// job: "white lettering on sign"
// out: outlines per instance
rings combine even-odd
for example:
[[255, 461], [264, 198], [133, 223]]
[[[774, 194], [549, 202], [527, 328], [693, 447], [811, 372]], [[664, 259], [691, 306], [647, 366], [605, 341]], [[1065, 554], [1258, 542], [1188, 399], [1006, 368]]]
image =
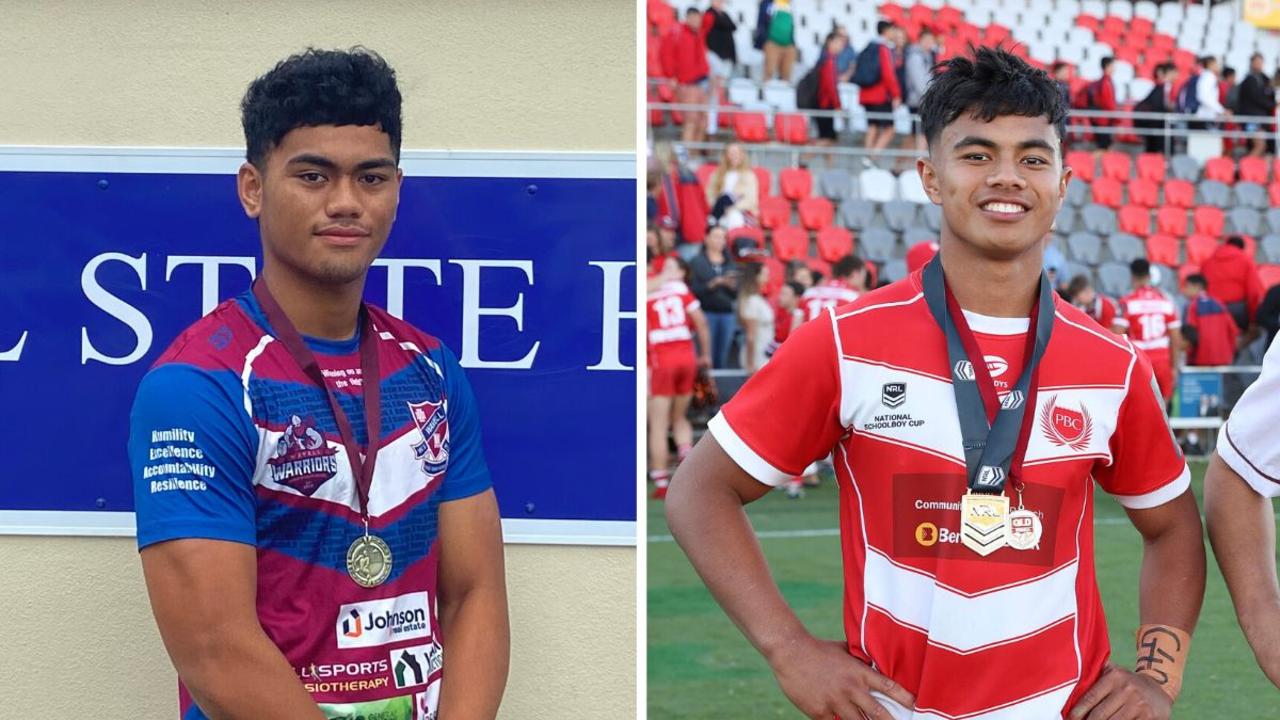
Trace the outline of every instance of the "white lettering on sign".
[[246, 268], [252, 281], [256, 277], [255, 258], [239, 256], [170, 256], [167, 261], [165, 280], [170, 281], [173, 272], [176, 268], [186, 265], [198, 265], [202, 267], [201, 280], [201, 316], [207, 314], [218, 305], [220, 296], [219, 287], [219, 270], [222, 265], [231, 265]]
[[414, 267], [427, 269], [432, 275], [437, 286], [441, 281], [441, 262], [437, 259], [422, 259], [382, 258], [374, 261], [372, 265], [387, 267], [387, 293], [386, 310], [392, 316], [404, 319], [404, 276], [406, 268]]
[[480, 272], [486, 268], [508, 268], [522, 270], [530, 286], [534, 285], [532, 260], [450, 260], [452, 264], [458, 265], [463, 271], [463, 285], [462, 356], [459, 363], [464, 367], [499, 369], [531, 369], [541, 341], [536, 341], [523, 357], [513, 360], [482, 360], [479, 342], [479, 319], [483, 316], [509, 317], [515, 320], [517, 332], [523, 330], [523, 310], [524, 292], [518, 293], [515, 304], [504, 307], [485, 307], [480, 304]]
[[132, 268], [139, 278], [142, 290], [146, 290], [146, 253], [136, 258], [120, 253], [109, 252], [93, 257], [83, 270], [81, 277], [82, 290], [89, 301], [129, 327], [137, 338], [134, 349], [126, 355], [116, 357], [107, 355], [96, 349], [90, 341], [87, 328], [81, 326], [82, 350], [81, 364], [87, 364], [91, 359], [109, 365], [128, 365], [138, 361], [146, 354], [152, 344], [153, 330], [149, 320], [141, 311], [108, 292], [99, 284], [96, 274], [99, 267], [108, 262], [122, 262]]
[[30, 331], [24, 331], [15, 346], [3, 352], [0, 352], [0, 361], [16, 362], [20, 359], [23, 348]]
[[588, 367], [587, 370], [611, 370], [618, 371], [633, 370], [632, 366], [623, 365], [619, 358], [619, 327], [622, 320], [636, 321], [638, 316], [636, 311], [621, 311], [621, 274], [627, 267], [635, 267], [636, 263], [628, 261], [594, 261], [587, 264], [601, 268], [604, 281], [603, 290], [602, 348], [600, 361], [596, 364]]

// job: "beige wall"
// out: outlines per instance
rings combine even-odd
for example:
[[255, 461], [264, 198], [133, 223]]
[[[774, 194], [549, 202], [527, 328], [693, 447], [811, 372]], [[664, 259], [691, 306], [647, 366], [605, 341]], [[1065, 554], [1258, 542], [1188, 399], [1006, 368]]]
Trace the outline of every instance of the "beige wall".
[[[404, 147], [412, 149], [635, 150], [635, 12], [633, 3], [614, 0], [335, 2], [38, 2], [0, 0], [0, 145], [241, 146], [237, 105], [248, 81], [289, 53], [309, 45], [338, 48], [362, 43], [384, 55], [397, 69], [406, 101]], [[126, 720], [175, 718], [177, 681], [151, 621], [133, 539], [0, 537], [5, 632], [0, 647], [0, 717], [46, 715]], [[635, 717], [635, 552], [633, 548], [509, 546], [507, 552], [514, 644], [511, 678], [501, 717], [524, 720]]]

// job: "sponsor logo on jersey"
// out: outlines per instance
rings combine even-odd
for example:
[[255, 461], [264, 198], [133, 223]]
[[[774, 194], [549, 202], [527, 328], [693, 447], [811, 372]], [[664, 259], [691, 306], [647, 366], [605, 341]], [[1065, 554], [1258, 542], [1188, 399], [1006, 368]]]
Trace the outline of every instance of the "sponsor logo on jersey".
[[385, 599], [344, 605], [339, 610], [336, 625], [337, 646], [341, 649], [378, 646], [401, 640], [431, 638], [430, 620], [428, 614], [428, 592], [416, 592]]
[[288, 426], [278, 441], [274, 454], [268, 461], [270, 475], [273, 482], [293, 489], [308, 497], [314, 494], [320, 487], [337, 473], [336, 449], [330, 447], [315, 427], [315, 420], [311, 417], [303, 418], [293, 415]]
[[408, 403], [411, 415], [422, 437], [422, 441], [412, 446], [416, 458], [421, 461], [422, 470], [431, 478], [443, 473], [447, 467], [450, 441], [449, 429], [445, 402], [442, 398], [441, 402]]
[[1081, 404], [1078, 410], [1058, 406], [1056, 395], [1051, 397], [1040, 414], [1040, 428], [1049, 442], [1057, 446], [1067, 446], [1077, 451], [1083, 451], [1088, 447], [1092, 436], [1092, 421], [1088, 410]]
[[428, 677], [442, 667], [442, 648], [438, 643], [394, 649], [389, 654], [389, 660], [393, 664], [392, 673], [396, 689], [425, 685]]
[[351, 693], [385, 688], [391, 683], [387, 674], [390, 668], [389, 662], [384, 660], [373, 661], [323, 664], [312, 663], [307, 666], [294, 669], [308, 692], [317, 693]]
[[885, 383], [882, 388], [881, 401], [886, 407], [896, 408], [902, 405], [905, 401], [906, 386], [905, 382], [893, 382], [889, 383]]
[[1008, 362], [1002, 357], [995, 355], [985, 355], [984, 359], [988, 372], [993, 379], [1001, 376], [1008, 370]]
[[438, 720], [438, 700], [441, 681], [437, 679], [430, 684], [425, 691], [414, 694], [415, 712], [414, 720]]

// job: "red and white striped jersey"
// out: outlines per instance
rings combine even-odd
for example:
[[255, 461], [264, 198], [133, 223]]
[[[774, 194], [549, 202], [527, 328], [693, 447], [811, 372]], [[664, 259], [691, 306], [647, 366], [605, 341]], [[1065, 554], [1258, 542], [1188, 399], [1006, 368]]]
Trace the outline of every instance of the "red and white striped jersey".
[[845, 280], [838, 278], [830, 278], [806, 290], [802, 295], [801, 302], [806, 314], [806, 319], [811, 320], [817, 318], [824, 310], [852, 302], [858, 298], [860, 293]]
[[1139, 287], [1121, 298], [1120, 305], [1121, 311], [1115, 321], [1120, 327], [1125, 329], [1134, 346], [1145, 351], [1166, 351], [1170, 348], [1169, 331], [1180, 327], [1180, 322], [1175, 304], [1165, 293], [1151, 286]]
[[[845, 580], [844, 617], [849, 652], [914, 692], [918, 704], [911, 711], [881, 698], [896, 718], [990, 720], [1060, 717], [1097, 679], [1109, 655], [1109, 641], [1093, 565], [1093, 481], [1129, 508], [1151, 508], [1176, 498], [1188, 488], [1190, 475], [1168, 428], [1147, 360], [1124, 339], [1101, 330], [1080, 311], [1055, 297], [1055, 326], [1039, 370], [1039, 386], [1023, 469], [1025, 507], [1041, 516], [1045, 533], [1038, 549], [1019, 551], [1006, 546], [983, 558], [959, 543], [959, 502], [966, 489], [965, 460], [945, 339], [924, 302], [919, 272], [797, 329], [766, 366], [750, 379], [710, 423], [711, 433], [736, 463], [761, 482], [775, 486], [801, 473], [810, 462], [834, 452]], [[1027, 319], [993, 318], [965, 313], [1003, 395], [1020, 372]]]
[[700, 308], [700, 303], [691, 293], [686, 284], [680, 281], [669, 281], [649, 293], [647, 301], [647, 313], [648, 345], [651, 352], [661, 348], [665, 353], [675, 343], [689, 343], [692, 348], [692, 335], [687, 314]]

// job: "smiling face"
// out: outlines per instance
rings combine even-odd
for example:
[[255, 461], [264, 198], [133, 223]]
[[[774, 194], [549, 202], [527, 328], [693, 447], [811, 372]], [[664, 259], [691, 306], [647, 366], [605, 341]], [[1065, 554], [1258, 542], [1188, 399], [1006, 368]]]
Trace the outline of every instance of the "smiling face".
[[389, 136], [376, 126], [331, 126], [295, 127], [266, 156], [263, 169], [245, 162], [238, 175], [238, 191], [247, 215], [258, 220], [266, 264], [304, 280], [318, 285], [341, 285], [361, 280], [387, 240], [397, 210], [402, 173], [397, 167]]
[[942, 128], [937, 141], [931, 144], [928, 158], [919, 160], [917, 168], [930, 199], [942, 207], [942, 241], [957, 242], [985, 257], [1004, 261], [1041, 248], [1041, 240], [1049, 230], [1064, 198], [1071, 171], [1062, 164], [1060, 139], [1047, 118], [1005, 115], [986, 122], [963, 112], [956, 120]]

